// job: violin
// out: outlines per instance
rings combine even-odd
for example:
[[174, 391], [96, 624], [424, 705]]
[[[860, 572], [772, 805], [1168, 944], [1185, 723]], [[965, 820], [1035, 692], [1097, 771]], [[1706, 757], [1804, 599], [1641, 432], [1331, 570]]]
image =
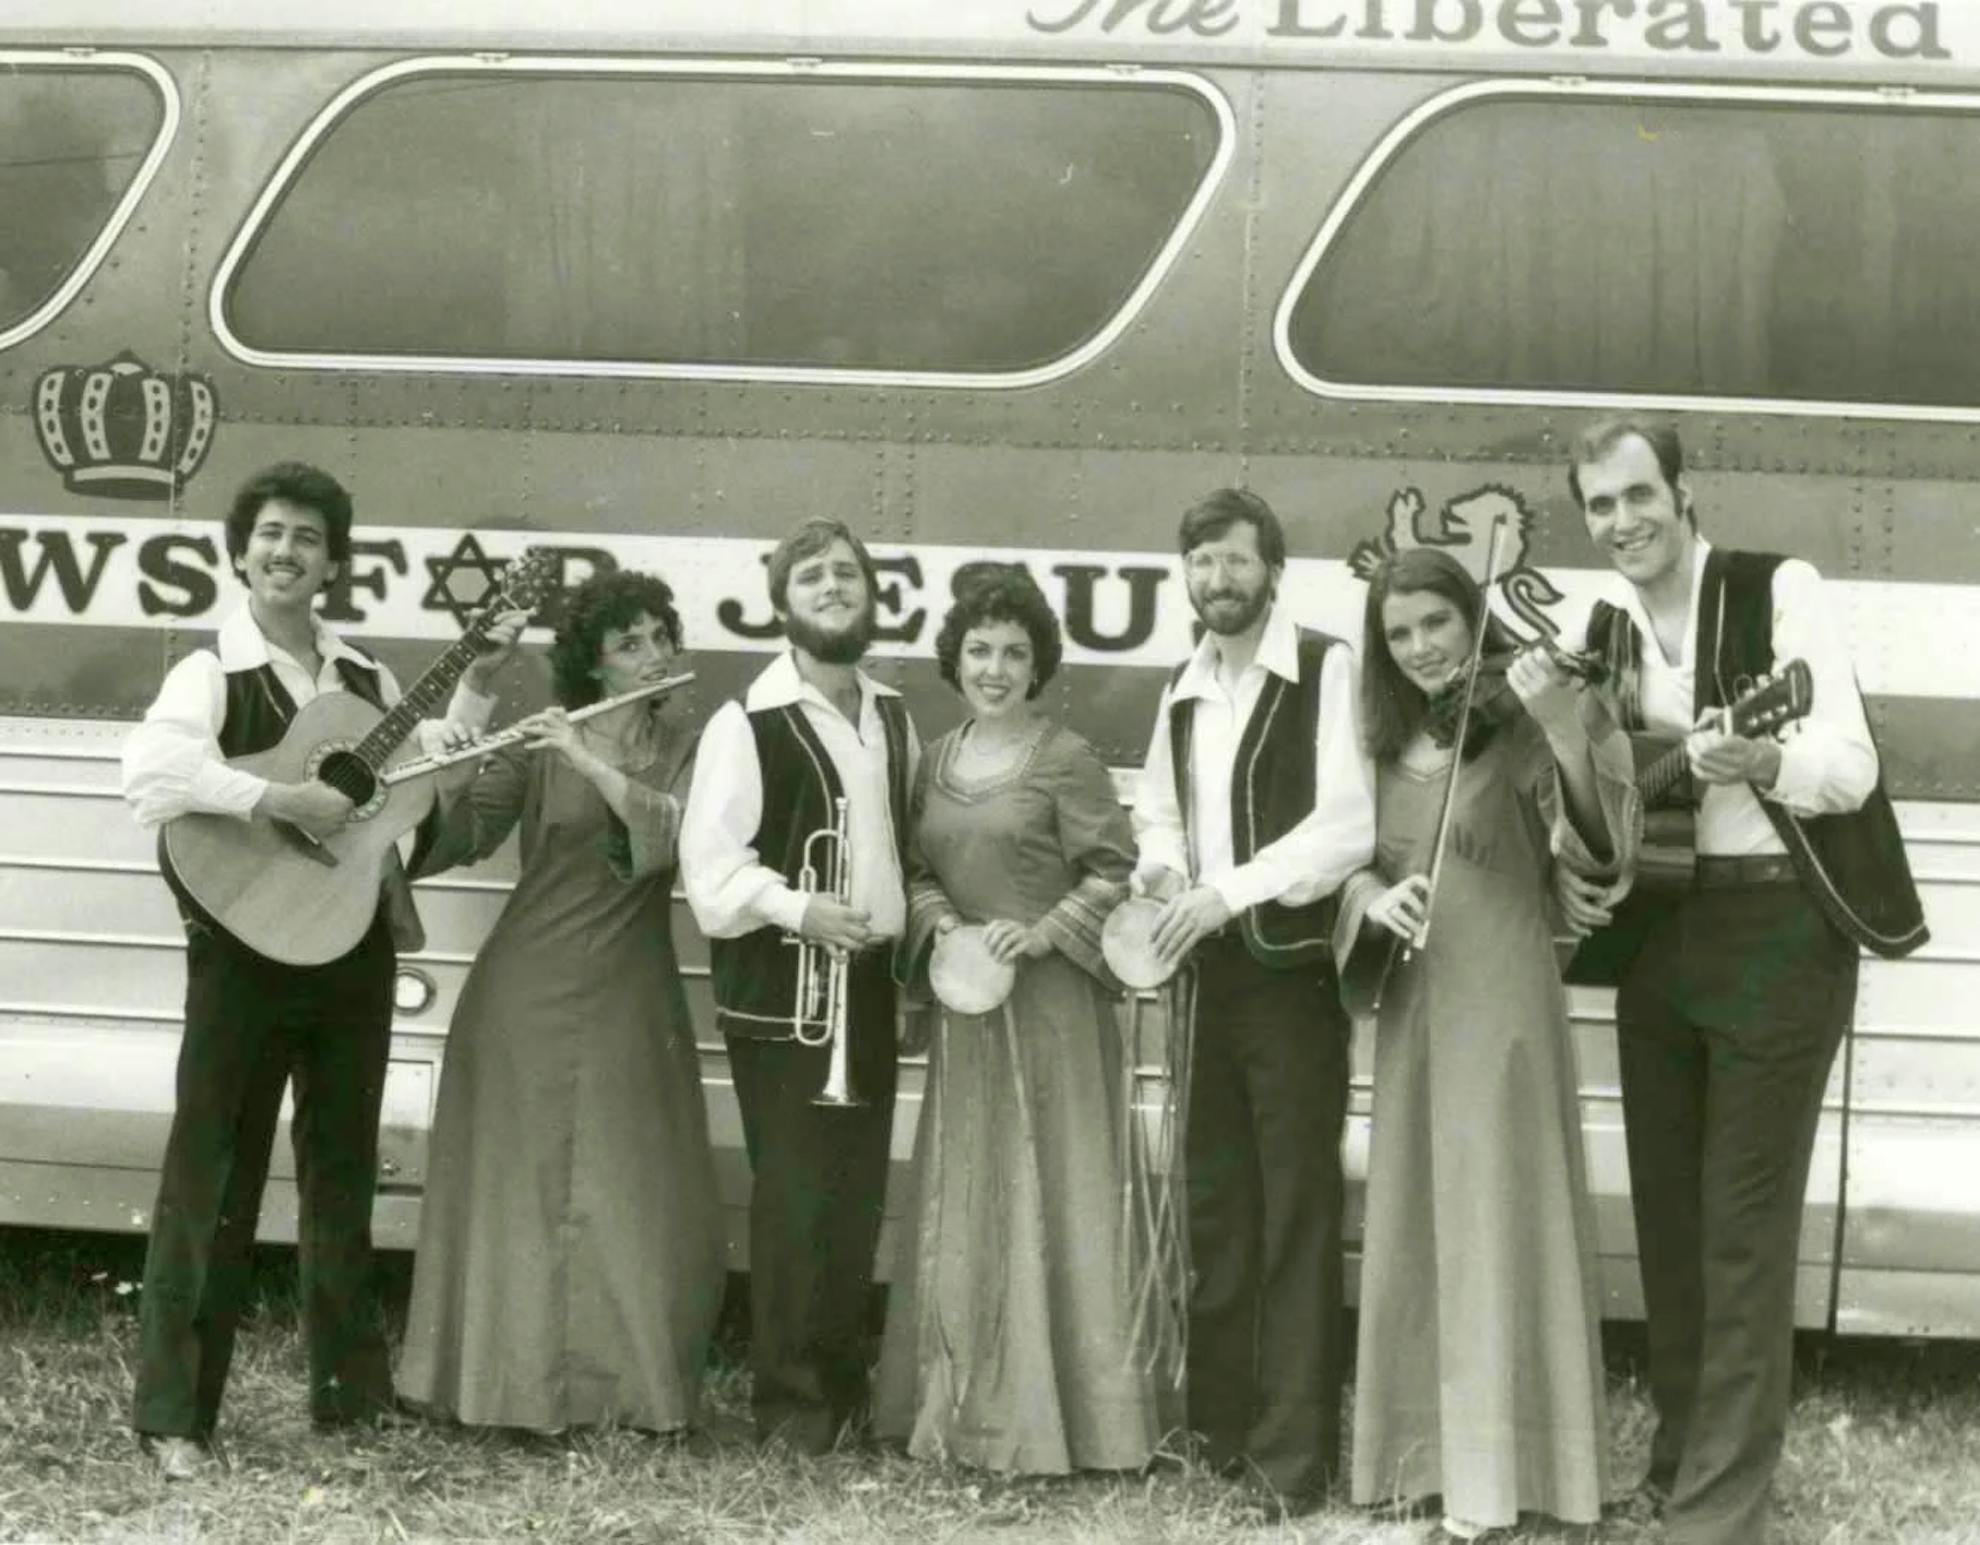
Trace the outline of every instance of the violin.
[[[1591, 651], [1566, 649], [1544, 636], [1526, 643], [1514, 642], [1479, 656], [1461, 757], [1466, 762], [1478, 755], [1500, 727], [1524, 713], [1524, 704], [1506, 678], [1510, 666], [1527, 648], [1540, 648], [1569, 677], [1592, 686], [1601, 686], [1609, 679], [1608, 661]], [[1429, 696], [1425, 728], [1438, 747], [1449, 748], [1454, 742], [1472, 668], [1468, 663]]]

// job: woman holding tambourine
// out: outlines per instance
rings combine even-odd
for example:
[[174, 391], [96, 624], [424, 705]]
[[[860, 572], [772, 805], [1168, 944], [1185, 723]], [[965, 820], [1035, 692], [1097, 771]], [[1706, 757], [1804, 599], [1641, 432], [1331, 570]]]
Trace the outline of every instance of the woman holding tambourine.
[[1060, 625], [1038, 587], [1021, 568], [997, 565], [966, 572], [935, 643], [941, 674], [962, 696], [972, 716], [924, 753], [915, 803], [908, 931], [901, 958], [911, 983], [931, 984], [940, 1002], [914, 1159], [915, 1191], [892, 1286], [875, 1401], [877, 1435], [905, 1441], [911, 1453], [1016, 1474], [1141, 1467], [1160, 1440], [1152, 1357], [1142, 1345], [1131, 1287], [1139, 1266], [1129, 1138], [1131, 1074], [1113, 1008], [1118, 987], [1100, 955], [1100, 925], [1125, 894], [1135, 855], [1130, 825], [1100, 758], [1082, 738], [1038, 712], [1034, 699], [1060, 663]]

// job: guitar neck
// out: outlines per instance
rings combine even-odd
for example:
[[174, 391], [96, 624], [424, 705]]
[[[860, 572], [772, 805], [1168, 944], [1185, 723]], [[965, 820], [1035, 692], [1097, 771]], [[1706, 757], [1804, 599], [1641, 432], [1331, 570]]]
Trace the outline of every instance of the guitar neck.
[[[1680, 738], [1668, 743], [1668, 748], [1639, 766], [1635, 781], [1638, 791], [1646, 803], [1654, 802], [1675, 788], [1687, 774], [1689, 765], [1684, 740]], [[1733, 707], [1731, 733], [1749, 735], [1757, 726], [1750, 705], [1742, 703]], [[1666, 737], [1654, 735], [1634, 737], [1656, 744], [1664, 743]]]
[[1688, 763], [1683, 742], [1679, 740], [1638, 771], [1636, 781], [1638, 792], [1646, 804], [1656, 801], [1677, 786], [1688, 770]]
[[484, 636], [482, 622], [478, 619], [421, 674], [355, 748], [353, 753], [376, 773], [422, 718], [430, 717], [446, 702], [456, 684], [479, 652]]

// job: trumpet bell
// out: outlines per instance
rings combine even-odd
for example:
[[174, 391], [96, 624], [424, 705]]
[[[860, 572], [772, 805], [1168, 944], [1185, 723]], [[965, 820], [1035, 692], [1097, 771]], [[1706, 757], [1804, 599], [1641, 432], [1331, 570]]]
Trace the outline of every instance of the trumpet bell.
[[988, 949], [984, 927], [964, 924], [938, 937], [931, 952], [929, 971], [931, 989], [942, 1004], [957, 1014], [978, 1015], [990, 1012], [1005, 1002], [1013, 989], [1016, 974], [1014, 965], [997, 959]]
[[1162, 986], [1173, 976], [1176, 966], [1160, 957], [1151, 942], [1154, 925], [1162, 910], [1162, 904], [1150, 897], [1130, 897], [1119, 905], [1106, 919], [1101, 931], [1101, 952], [1108, 966], [1122, 983], [1132, 989], [1145, 990]]

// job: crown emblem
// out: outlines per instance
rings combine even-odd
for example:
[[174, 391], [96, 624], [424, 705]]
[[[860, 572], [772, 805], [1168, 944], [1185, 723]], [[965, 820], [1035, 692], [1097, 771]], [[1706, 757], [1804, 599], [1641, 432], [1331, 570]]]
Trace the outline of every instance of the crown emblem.
[[71, 492], [119, 498], [164, 500], [180, 491], [201, 465], [210, 449], [216, 416], [216, 398], [209, 379], [190, 372], [167, 376], [127, 351], [107, 363], [93, 366], [58, 366], [41, 374], [34, 390], [34, 419], [42, 449]]

